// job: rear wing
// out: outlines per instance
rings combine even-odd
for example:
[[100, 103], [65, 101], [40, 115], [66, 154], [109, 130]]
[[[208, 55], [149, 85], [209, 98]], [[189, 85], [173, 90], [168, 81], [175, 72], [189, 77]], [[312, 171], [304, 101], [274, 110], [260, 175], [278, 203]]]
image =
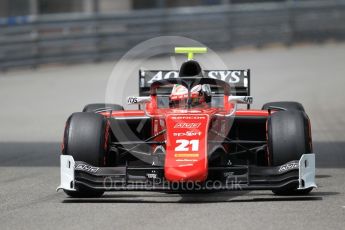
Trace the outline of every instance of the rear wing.
[[[250, 96], [250, 70], [248, 69], [246, 70], [205, 70], [204, 73], [206, 77], [213, 78], [225, 81], [229, 83], [235, 90], [232, 95], [241, 96]], [[150, 96], [150, 88], [151, 84], [155, 81], [167, 79], [172, 78], [176, 78], [179, 76], [178, 71], [170, 70], [139, 70], [139, 96]], [[170, 90], [166, 92], [161, 92], [164, 94], [170, 94]]]

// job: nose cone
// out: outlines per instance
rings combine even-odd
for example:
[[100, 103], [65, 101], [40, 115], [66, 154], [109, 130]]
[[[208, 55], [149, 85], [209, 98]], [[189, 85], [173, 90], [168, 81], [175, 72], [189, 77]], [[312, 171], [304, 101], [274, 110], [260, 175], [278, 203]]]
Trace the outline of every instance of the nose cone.
[[187, 165], [181, 165], [177, 167], [165, 167], [165, 177], [168, 181], [175, 182], [201, 182], [206, 180], [208, 174], [207, 167], [207, 163], [206, 163], [204, 158], [204, 160], [200, 160], [197, 162], [193, 164]]
[[209, 122], [209, 114], [195, 114], [187, 113], [185, 114], [171, 114], [166, 117], [167, 131], [167, 144], [164, 170], [166, 180], [174, 182], [184, 182], [188, 181], [197, 182], [203, 182], [207, 177], [208, 173], [207, 150], [207, 133]]

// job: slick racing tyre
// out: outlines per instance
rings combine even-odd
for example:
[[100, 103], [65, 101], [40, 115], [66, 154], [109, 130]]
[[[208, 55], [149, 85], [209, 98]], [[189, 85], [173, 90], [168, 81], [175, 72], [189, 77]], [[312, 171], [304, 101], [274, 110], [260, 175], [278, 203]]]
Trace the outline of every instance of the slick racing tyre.
[[[302, 157], [303, 154], [310, 153], [312, 152], [312, 148], [311, 139], [309, 119], [304, 112], [295, 110], [289, 111], [281, 111], [273, 113], [267, 120], [267, 144], [270, 161], [272, 166], [279, 166], [291, 161], [298, 160]], [[298, 190], [296, 186], [292, 187], [275, 190], [273, 192], [278, 195], [282, 195], [305, 194], [309, 193], [312, 189]]]
[[[104, 162], [104, 158], [106, 153], [106, 125], [106, 119], [102, 115], [91, 113], [86, 113], [78, 112], [80, 113], [75, 113], [70, 116], [67, 122], [64, 135], [63, 154], [73, 156], [75, 161], [82, 161], [89, 164], [93, 166], [99, 167], [103, 166]], [[77, 191], [65, 191], [66, 194], [72, 197], [99, 197], [103, 195], [104, 191], [95, 190], [85, 187], [78, 186]]]
[[99, 103], [95, 104], [89, 104], [84, 107], [82, 111], [85, 112], [94, 112], [109, 111], [109, 110], [116, 111], [120, 111], [124, 110], [123, 106], [115, 104], [110, 104]]
[[298, 102], [288, 101], [281, 101], [279, 102], [270, 102], [263, 105], [262, 110], [267, 110], [271, 107], [276, 107], [281, 108], [286, 110], [290, 110], [305, 111], [303, 106], [302, 104]]

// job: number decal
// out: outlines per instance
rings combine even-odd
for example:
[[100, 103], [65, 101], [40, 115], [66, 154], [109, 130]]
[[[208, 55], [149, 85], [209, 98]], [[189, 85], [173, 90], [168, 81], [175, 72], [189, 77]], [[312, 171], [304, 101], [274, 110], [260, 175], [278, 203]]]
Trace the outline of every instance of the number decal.
[[190, 143], [192, 146], [192, 151], [198, 151], [199, 149], [199, 140], [191, 140]]
[[190, 151], [190, 145], [191, 147], [191, 151], [198, 151], [199, 149], [199, 140], [191, 140], [179, 139], [181, 140], [176, 140], [176, 143], [179, 144], [179, 145], [175, 147], [175, 151], [181, 152], [182, 151]]
[[188, 151], [189, 148], [187, 146], [189, 145], [189, 141], [187, 140], [182, 139], [180, 140], [176, 140], [176, 143], [180, 145], [176, 146], [175, 151]]

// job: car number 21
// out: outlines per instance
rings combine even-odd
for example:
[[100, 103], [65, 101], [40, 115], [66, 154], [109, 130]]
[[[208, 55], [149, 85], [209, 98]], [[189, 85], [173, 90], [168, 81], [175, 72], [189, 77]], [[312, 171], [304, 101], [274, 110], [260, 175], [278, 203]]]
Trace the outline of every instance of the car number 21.
[[198, 151], [199, 149], [199, 140], [192, 140], [178, 139], [180, 140], [176, 140], [177, 145], [178, 144], [175, 148], [175, 151]]

